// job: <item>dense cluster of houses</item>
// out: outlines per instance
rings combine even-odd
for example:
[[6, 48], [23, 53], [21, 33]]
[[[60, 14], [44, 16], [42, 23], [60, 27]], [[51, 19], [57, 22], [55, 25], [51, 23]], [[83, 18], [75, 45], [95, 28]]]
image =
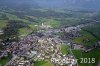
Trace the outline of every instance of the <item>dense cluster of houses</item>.
[[[67, 66], [65, 65], [72, 66], [76, 66], [77, 62], [77, 61], [74, 56], [75, 55], [70, 54], [66, 55], [63, 55], [61, 52], [61, 45], [64, 44], [62, 40], [58, 37], [56, 37], [53, 35], [51, 34], [53, 33], [57, 33], [63, 31], [59, 29], [58, 29], [53, 30], [48, 28], [51, 28], [51, 26], [42, 24], [40, 27], [42, 29], [40, 30], [35, 33], [33, 33], [29, 35], [17, 42], [13, 42], [9, 43], [9, 44], [4, 51], [0, 51], [0, 58], [8, 54], [5, 53], [9, 53], [8, 52], [12, 54], [13, 58], [4, 66], [17, 66], [15, 65], [20, 66], [32, 66], [30, 65], [34, 66], [34, 61], [41, 60], [49, 59], [51, 63], [53, 63], [54, 65], [58, 65], [65, 66], [63, 65]], [[68, 36], [72, 37], [74, 36], [74, 37], [75, 37], [79, 36], [78, 31], [82, 30], [79, 27], [79, 26], [75, 27], [72, 27], [64, 28], [64, 30], [68, 35]], [[73, 47], [75, 49], [80, 49], [84, 50], [84, 47], [81, 45], [73, 44], [72, 48]], [[96, 46], [100, 46], [100, 42], [99, 41], [96, 45]], [[46, 31], [43, 29], [49, 29], [48, 31], [44, 32]], [[68, 32], [69, 33], [71, 34], [69, 35]], [[70, 42], [69, 44], [71, 44]], [[71, 35], [74, 35], [72, 36]]]
[[18, 57], [19, 56], [15, 56], [4, 66], [34, 66], [33, 60], [30, 58], [26, 57], [26, 58], [22, 56]]
[[[54, 37], [51, 38], [47, 36], [38, 37], [37, 35], [33, 34], [30, 35], [25, 38], [26, 39], [21, 40], [18, 42], [13, 42], [7, 47], [7, 51], [13, 54], [13, 57], [17, 57], [15, 56], [21, 57], [19, 59], [23, 57], [34, 58], [34, 61], [41, 59], [41, 60], [50, 59], [52, 63], [57, 64], [59, 65], [59, 61], [58, 63], [56, 62], [56, 63], [51, 60], [54, 58], [56, 58], [60, 60], [61, 62], [62, 58], [66, 58], [72, 59], [70, 58], [73, 56], [69, 57], [71, 56], [67, 57], [67, 56], [64, 57], [63, 54], [62, 54], [60, 49], [61, 49], [60, 45], [63, 44], [62, 40], [58, 39], [60, 38]], [[10, 64], [10, 65], [14, 65], [15, 64], [16, 65], [17, 64], [21, 65], [19, 64], [23, 64], [25, 63], [21, 63], [24, 61], [20, 61], [15, 58], [16, 59], [12, 59], [6, 66]], [[57, 57], [56, 56], [60, 56], [59, 54], [60, 52], [62, 56], [61, 57], [61, 58], [57, 58]], [[62, 63], [63, 65], [66, 63], [63, 63], [67, 61], [65, 60], [64, 62], [64, 59]], [[19, 63], [12, 62], [15, 61]], [[54, 56], [52, 55], [56, 55]], [[70, 63], [71, 65], [71, 62]]]
[[3, 34], [3, 30], [0, 29], [0, 35]]

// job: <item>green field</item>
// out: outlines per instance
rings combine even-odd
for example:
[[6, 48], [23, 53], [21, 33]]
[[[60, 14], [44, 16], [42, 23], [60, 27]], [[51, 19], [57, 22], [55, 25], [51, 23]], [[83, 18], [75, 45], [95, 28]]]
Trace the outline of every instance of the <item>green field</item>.
[[92, 34], [99, 40], [100, 40], [100, 23], [93, 23], [92, 25], [85, 27], [82, 29], [86, 30]]
[[95, 38], [92, 34], [85, 31], [83, 31], [79, 32], [83, 35], [82, 36], [74, 39], [73, 42], [77, 43], [78, 44], [83, 44], [85, 46], [91, 46], [95, 44], [95, 43], [99, 40]]
[[32, 32], [33, 31], [27, 28], [22, 28], [20, 29], [19, 30], [19, 35], [23, 35], [27, 36], [28, 34]]
[[52, 63], [51, 64], [49, 60], [42, 60], [40, 61], [36, 61], [34, 65], [35, 66], [54, 66]]
[[23, 35], [26, 36], [31, 33], [37, 31], [37, 29], [38, 27], [33, 24], [29, 24], [28, 26], [30, 27], [26, 28], [28, 27], [24, 28], [20, 28], [19, 31], [19, 36]]
[[61, 45], [61, 50], [62, 54], [66, 54], [65, 55], [69, 54], [69, 46], [65, 45]]
[[[18, 22], [19, 21], [19, 23], [21, 22], [26, 23], [28, 25], [28, 27], [25, 27], [18, 29], [19, 32], [18, 33], [19, 33], [19, 36], [24, 35], [25, 36], [31, 33], [31, 32], [33, 32], [37, 30], [37, 27], [34, 26], [36, 23], [33, 22], [30, 22], [29, 20], [26, 19], [22, 19], [13, 14], [10, 14], [10, 13], [0, 12], [0, 14], [5, 14], [8, 19], [8, 20], [0, 20], [0, 29], [6, 28], [9, 23], [10, 20], [14, 20]], [[15, 30], [16, 25], [14, 23], [15, 27], [14, 27]], [[11, 29], [13, 29], [12, 27]], [[35, 18], [36, 19], [36, 18]], [[20, 25], [20, 24], [19, 24]], [[18, 25], [17, 26], [18, 26]], [[16, 29], [17, 29], [17, 28]]]
[[59, 28], [60, 26], [60, 22], [52, 19], [45, 19], [44, 24], [49, 25], [54, 28]]
[[[96, 66], [100, 59], [100, 50], [98, 49], [94, 49], [96, 50], [93, 50], [87, 53], [83, 52], [80, 50], [73, 50], [73, 52], [76, 58], [79, 59], [79, 61], [78, 59], [79, 66]], [[95, 58], [95, 63], [80, 63], [81, 60], [80, 59], [81, 58]]]
[[11, 60], [12, 56], [10, 55], [8, 55], [8, 56], [1, 59], [0, 60], [0, 64], [3, 66]]
[[6, 28], [7, 22], [6, 20], [0, 20], [0, 29], [4, 28], [5, 26]]

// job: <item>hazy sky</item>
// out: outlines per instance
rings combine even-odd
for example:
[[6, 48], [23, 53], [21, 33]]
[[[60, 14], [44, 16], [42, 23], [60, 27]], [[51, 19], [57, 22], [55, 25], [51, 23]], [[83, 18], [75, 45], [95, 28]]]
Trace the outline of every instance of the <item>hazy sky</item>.
[[[79, 8], [79, 9], [93, 9], [93, 10], [100, 10], [100, 0], [0, 0], [0, 4], [2, 4], [2, 2], [4, 2], [4, 4], [10, 4], [11, 5], [11, 4], [16, 4], [16, 5], [20, 3], [21, 4], [23, 3], [23, 4], [27, 4], [28, 5], [29, 4], [30, 5], [30, 4], [32, 5], [33, 4], [33, 6], [37, 6], [37, 5], [41, 7], [47, 7], [47, 8], [70, 8], [70, 9], [76, 9]], [[6, 1], [7, 1], [7, 2]], [[5, 3], [6, 2], [6, 3]], [[14, 5], [13, 6], [14, 6]]]

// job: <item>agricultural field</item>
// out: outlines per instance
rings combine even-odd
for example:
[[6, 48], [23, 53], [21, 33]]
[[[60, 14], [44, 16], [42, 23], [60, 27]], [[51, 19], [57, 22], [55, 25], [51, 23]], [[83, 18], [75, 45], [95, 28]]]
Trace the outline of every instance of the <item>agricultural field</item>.
[[7, 22], [6, 20], [0, 20], [0, 29], [4, 28], [5, 26], [6, 28]]
[[35, 66], [54, 66], [52, 63], [51, 64], [49, 60], [42, 60], [40, 61], [36, 61], [34, 65]]
[[59, 23], [61, 22], [51, 19], [46, 19], [44, 22], [44, 24], [49, 25], [54, 28], [59, 28], [61, 24]]
[[[100, 60], [100, 53], [99, 49], [96, 49], [87, 53], [80, 50], [73, 50], [73, 52], [75, 56], [78, 60], [78, 62], [79, 66], [96, 66]], [[79, 58], [92, 58], [90, 59], [95, 58], [95, 63], [90, 63], [92, 62], [88, 63], [81, 63], [81, 59]]]
[[100, 23], [99, 22], [97, 23], [92, 23], [92, 24], [88, 26], [83, 28], [83, 29], [87, 31], [93, 35], [99, 40], [100, 40]]
[[77, 38], [76, 38], [72, 41], [78, 44], [81, 44], [87, 47], [88, 46], [92, 46], [99, 40], [97, 38], [90, 33], [86, 31], [81, 30], [83, 31], [79, 32], [81, 33], [81, 36]]
[[8, 57], [4, 57], [0, 59], [0, 64], [3, 66], [11, 60], [12, 56], [10, 55], [6, 56]]
[[65, 45], [61, 45], [61, 50], [62, 54], [66, 55], [69, 54], [70, 50], [69, 51], [69, 46]]

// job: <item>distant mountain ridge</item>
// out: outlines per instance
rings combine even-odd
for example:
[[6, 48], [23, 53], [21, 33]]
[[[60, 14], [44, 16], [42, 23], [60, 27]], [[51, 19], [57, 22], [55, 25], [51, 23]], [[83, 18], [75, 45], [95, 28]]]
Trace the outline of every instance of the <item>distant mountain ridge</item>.
[[98, 11], [99, 10], [100, 12], [100, 0], [0, 0], [0, 7], [2, 5], [11, 6], [9, 7], [13, 6], [14, 8], [14, 6], [21, 7], [21, 6], [28, 7], [29, 6], [34, 7], [38, 8], [36, 7], [50, 8], [56, 8], [69, 9], [75, 9], [88, 10], [94, 10]]
[[33, 0], [0, 0], [0, 6], [5, 6], [13, 8], [29, 8], [33, 7], [34, 8], [38, 8], [39, 7], [37, 3]]
[[85, 10], [83, 9], [88, 10], [100, 10], [100, 0], [37, 0], [37, 1], [39, 4], [40, 5], [44, 7], [47, 6], [45, 7], [50, 7], [53, 8], [51, 7], [57, 8], [61, 8], [74, 9], [81, 9]]

